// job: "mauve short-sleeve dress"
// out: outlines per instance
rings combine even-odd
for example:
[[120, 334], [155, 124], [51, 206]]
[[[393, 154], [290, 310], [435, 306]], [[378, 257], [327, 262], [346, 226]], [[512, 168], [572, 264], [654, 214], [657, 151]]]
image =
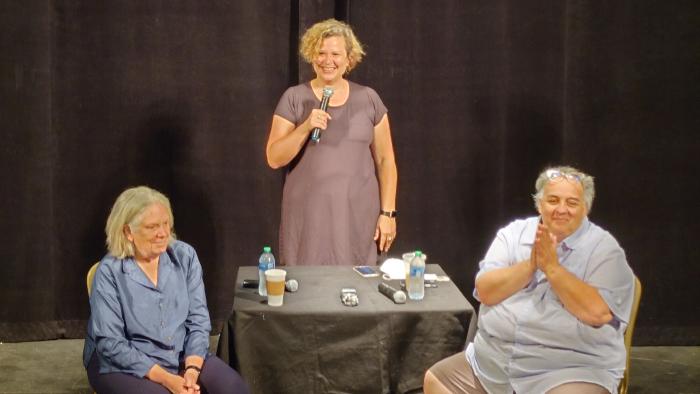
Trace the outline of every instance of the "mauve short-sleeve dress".
[[[327, 111], [332, 117], [318, 144], [307, 142], [288, 167], [283, 192], [279, 243], [281, 263], [285, 265], [376, 265], [377, 247], [373, 238], [380, 208], [379, 189], [375, 166], [370, 147], [374, 136], [374, 128], [388, 111], [376, 92], [370, 88], [349, 81], [349, 97], [342, 106], [329, 106]], [[319, 108], [320, 103], [308, 82], [290, 88], [284, 93], [274, 113], [297, 126], [304, 122], [314, 108]]]

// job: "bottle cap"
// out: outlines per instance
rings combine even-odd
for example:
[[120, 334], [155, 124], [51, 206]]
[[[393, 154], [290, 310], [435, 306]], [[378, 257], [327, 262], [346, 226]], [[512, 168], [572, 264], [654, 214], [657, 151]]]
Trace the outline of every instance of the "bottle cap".
[[271, 247], [267, 246], [266, 245], [263, 249], [264, 252], [266, 253], [270, 253], [271, 251]]
[[423, 253], [419, 250], [416, 250], [414, 255], [417, 256], [421, 256], [422, 254]]

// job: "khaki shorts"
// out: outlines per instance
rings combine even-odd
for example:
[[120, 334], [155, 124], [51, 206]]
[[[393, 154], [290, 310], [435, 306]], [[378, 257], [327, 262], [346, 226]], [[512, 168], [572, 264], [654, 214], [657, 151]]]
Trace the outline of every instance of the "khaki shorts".
[[[467, 360], [464, 352], [461, 352], [444, 359], [432, 366], [429, 370], [451, 393], [479, 394], [485, 394], [487, 393], [476, 376]], [[555, 387], [547, 392], [547, 394], [609, 394], [608, 390], [594, 383], [584, 382], [568, 382]]]
[[483, 394], [487, 393], [476, 376], [467, 360], [463, 351], [452, 356], [446, 358], [433, 365], [429, 370], [443, 385], [453, 393]]

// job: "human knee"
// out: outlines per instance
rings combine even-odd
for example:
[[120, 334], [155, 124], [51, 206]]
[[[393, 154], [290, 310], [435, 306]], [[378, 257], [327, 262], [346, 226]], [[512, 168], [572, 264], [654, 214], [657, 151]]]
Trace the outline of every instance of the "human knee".
[[429, 370], [425, 373], [423, 386], [424, 394], [440, 394], [445, 392], [442, 389], [443, 386], [434, 374]]
[[222, 393], [248, 394], [249, 390], [247, 385], [240, 375], [232, 368], [217, 357], [213, 356], [206, 359], [200, 380], [207, 392], [213, 394]]
[[574, 382], [569, 382], [556, 386], [545, 393], [548, 394], [609, 394], [610, 392], [604, 387], [594, 383], [586, 382], [582, 382], [576, 381]]

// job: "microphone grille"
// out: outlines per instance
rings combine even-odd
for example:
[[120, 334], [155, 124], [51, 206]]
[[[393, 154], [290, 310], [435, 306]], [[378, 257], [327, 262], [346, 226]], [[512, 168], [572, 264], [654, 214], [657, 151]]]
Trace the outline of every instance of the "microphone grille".
[[299, 284], [298, 286], [298, 281], [294, 279], [290, 279], [286, 281], [285, 286], [286, 290], [290, 292], [295, 292], [298, 290]]
[[403, 291], [399, 290], [395, 292], [393, 296], [394, 302], [398, 304], [402, 304], [406, 302], [406, 295]]

